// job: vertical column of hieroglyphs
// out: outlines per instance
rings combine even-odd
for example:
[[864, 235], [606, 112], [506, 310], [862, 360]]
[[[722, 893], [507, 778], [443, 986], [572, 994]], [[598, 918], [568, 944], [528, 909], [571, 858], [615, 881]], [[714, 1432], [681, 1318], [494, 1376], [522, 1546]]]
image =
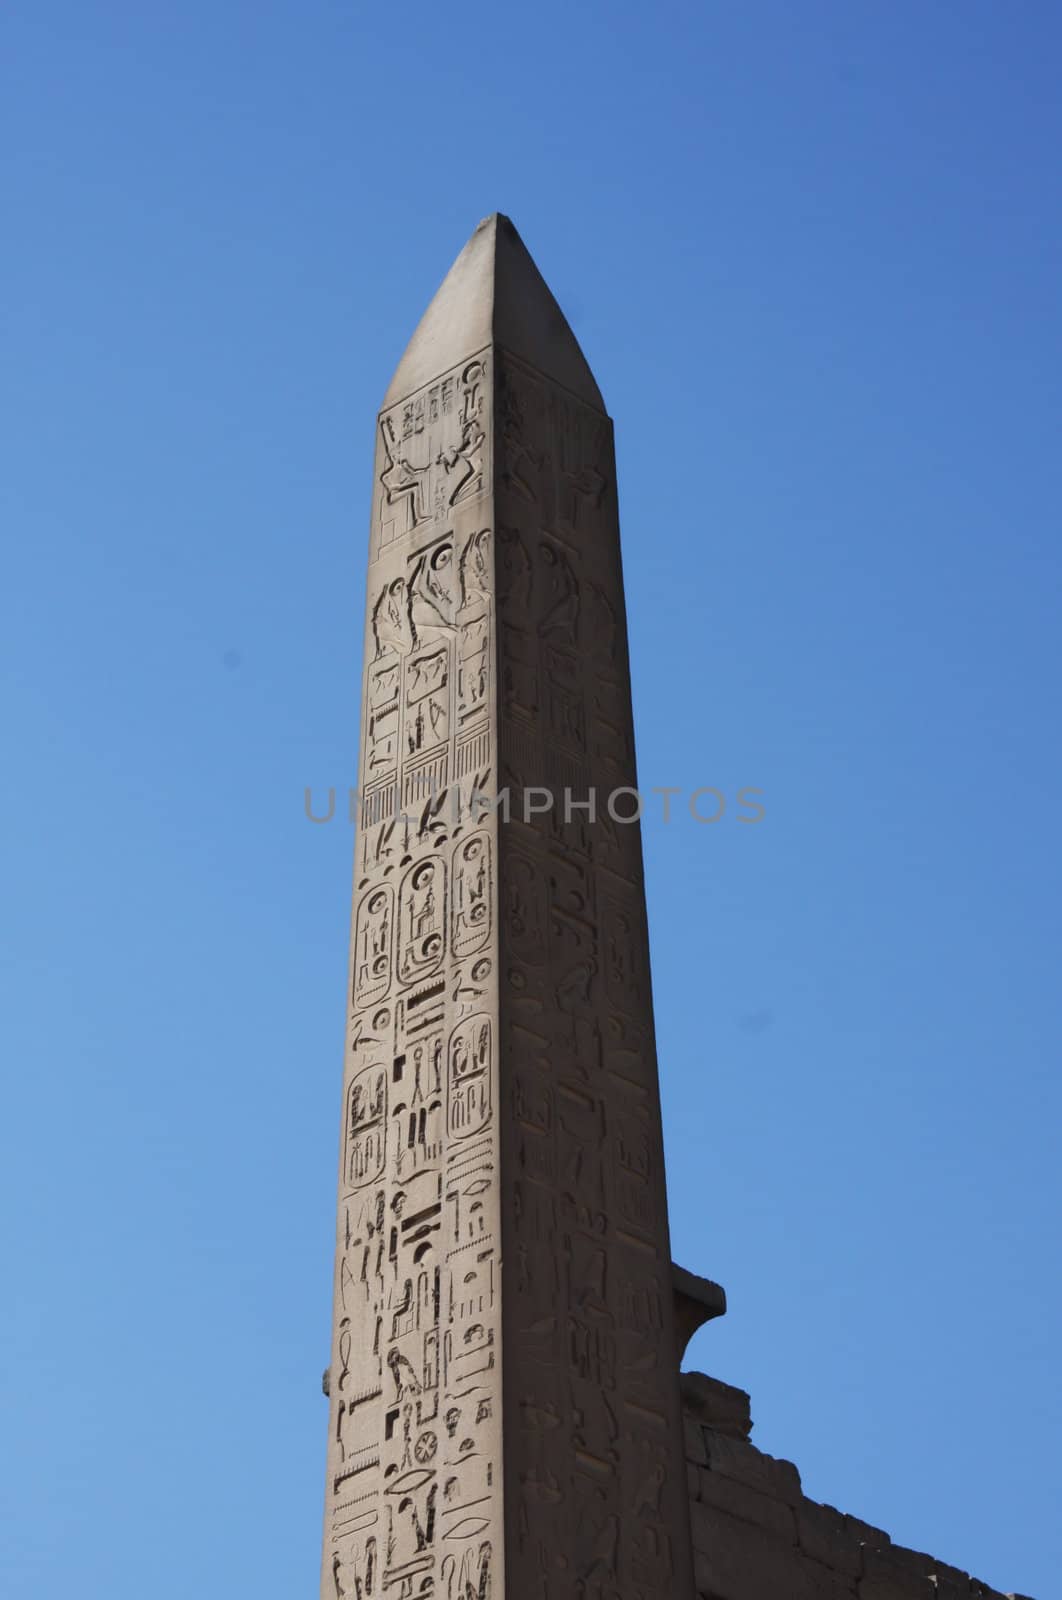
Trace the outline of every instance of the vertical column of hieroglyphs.
[[493, 787], [495, 630], [493, 590], [491, 360], [481, 351], [380, 415], [378, 431], [368, 586], [360, 783], [337, 1242], [323, 1600], [408, 1600], [431, 1595], [450, 1600], [483, 1600], [502, 1565], [501, 1462], [497, 1446], [501, 1372], [496, 929], [496, 821], [475, 811], [473, 794]]
[[[607, 804], [614, 791], [636, 783], [611, 426], [607, 418], [499, 349], [496, 353], [496, 521], [500, 786], [512, 792], [512, 822], [500, 830], [500, 1008], [504, 1095], [502, 1137], [504, 1185], [507, 1600], [672, 1600], [692, 1592], [685, 1478], [671, 1320], [670, 1263], [639, 827], [615, 822]], [[596, 790], [596, 816], [579, 809], [565, 823], [564, 794], [581, 803]], [[634, 793], [612, 800], [618, 815], [637, 811]], [[551, 792], [555, 804], [539, 813], [538, 785]]]

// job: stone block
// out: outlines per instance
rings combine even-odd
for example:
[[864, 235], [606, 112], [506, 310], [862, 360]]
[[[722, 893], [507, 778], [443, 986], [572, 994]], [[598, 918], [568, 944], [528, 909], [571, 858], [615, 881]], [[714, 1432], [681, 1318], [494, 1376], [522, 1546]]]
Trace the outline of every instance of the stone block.
[[699, 1472], [699, 1504], [691, 1507], [696, 1541], [697, 1515], [703, 1505], [711, 1507], [768, 1531], [785, 1544], [796, 1544], [796, 1526], [794, 1509], [789, 1503], [773, 1497], [725, 1475], [702, 1468]]
[[800, 1502], [795, 1511], [799, 1544], [805, 1554], [829, 1568], [850, 1577], [859, 1577], [863, 1570], [863, 1545], [856, 1529], [851, 1526], [851, 1519], [831, 1507], [805, 1500]]
[[861, 1545], [871, 1549], [884, 1549], [890, 1547], [892, 1542], [888, 1533], [848, 1514], [844, 1514], [846, 1523]]
[[970, 1593], [971, 1579], [965, 1571], [932, 1557], [927, 1557], [930, 1582], [934, 1585], [937, 1600], [952, 1600], [956, 1595], [966, 1600]]
[[[901, 1547], [891, 1545], [883, 1549], [863, 1548], [864, 1577], [860, 1589], [862, 1599], [871, 1594], [874, 1600], [891, 1600], [890, 1590], [895, 1590], [897, 1600], [934, 1600], [934, 1589], [930, 1581], [932, 1557]], [[875, 1591], [878, 1586], [882, 1592], [880, 1598]]]
[[710, 1469], [737, 1480], [763, 1493], [796, 1505], [802, 1498], [799, 1474], [793, 1463], [764, 1454], [746, 1441], [734, 1438], [707, 1428], [703, 1435], [707, 1453], [707, 1463]]
[[700, 1373], [690, 1372], [680, 1374], [680, 1390], [684, 1412], [719, 1432], [738, 1438], [747, 1439], [752, 1429], [750, 1396], [746, 1392]]
[[687, 1462], [700, 1466], [706, 1464], [708, 1459], [706, 1443], [703, 1427], [692, 1418], [686, 1415], [683, 1419], [685, 1442], [685, 1453]]
[[929, 1578], [936, 1600], [970, 1600], [970, 1587], [968, 1578], [958, 1581], [945, 1576], [934, 1574]]
[[719, 1600], [857, 1600], [855, 1581], [838, 1575], [803, 1555], [795, 1545], [781, 1541], [765, 1531], [709, 1507], [701, 1505], [697, 1529], [697, 1546], [694, 1552], [696, 1588], [702, 1596], [715, 1596]]

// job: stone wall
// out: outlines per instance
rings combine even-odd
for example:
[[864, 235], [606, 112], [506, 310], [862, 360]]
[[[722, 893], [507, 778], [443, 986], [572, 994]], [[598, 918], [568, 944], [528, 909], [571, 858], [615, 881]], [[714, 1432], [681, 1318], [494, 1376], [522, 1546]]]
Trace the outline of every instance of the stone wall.
[[681, 1379], [695, 1566], [695, 1589], [699, 1600], [975, 1600], [1006, 1600], [1002, 1594], [954, 1567], [893, 1543], [885, 1532], [803, 1496], [799, 1474], [794, 1464], [765, 1455], [749, 1442], [751, 1422], [749, 1397], [744, 1392], [697, 1373], [683, 1373]]

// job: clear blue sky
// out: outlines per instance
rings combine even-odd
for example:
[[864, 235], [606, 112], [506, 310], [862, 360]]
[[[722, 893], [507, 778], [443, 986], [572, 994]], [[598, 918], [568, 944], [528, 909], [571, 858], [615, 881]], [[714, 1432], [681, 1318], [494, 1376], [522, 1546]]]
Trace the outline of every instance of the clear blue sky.
[[303, 820], [303, 789], [354, 782], [373, 415], [408, 334], [469, 231], [492, 209], [511, 214], [575, 326], [617, 422], [640, 765], [645, 783], [764, 789], [760, 826], [649, 821], [645, 833], [675, 1256], [728, 1287], [731, 1314], [697, 1337], [690, 1362], [752, 1391], [759, 1445], [798, 1461], [807, 1490], [1007, 1589], [1058, 1594], [1060, 956], [1060, 245], [1062, 12], [1049, 0], [755, 0], [721, 3], [374, 6], [341, 0], [36, 0], [9, 9], [5, 30], [5, 657], [3, 1214], [4, 1592], [31, 1600], [285, 1599], [315, 1593], [323, 1477], [331, 1259], [352, 830]]

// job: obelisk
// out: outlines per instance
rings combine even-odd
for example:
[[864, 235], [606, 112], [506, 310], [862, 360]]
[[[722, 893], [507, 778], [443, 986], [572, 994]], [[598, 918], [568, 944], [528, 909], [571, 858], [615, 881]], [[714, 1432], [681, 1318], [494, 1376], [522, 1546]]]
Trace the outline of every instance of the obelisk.
[[510, 221], [497, 215], [480, 224], [432, 301], [398, 367], [378, 417], [369, 560], [356, 865], [342, 1124], [322, 1600], [684, 1600], [693, 1593], [671, 1298], [670, 1258], [640, 836], [628, 659], [611, 421], [578, 343]]

